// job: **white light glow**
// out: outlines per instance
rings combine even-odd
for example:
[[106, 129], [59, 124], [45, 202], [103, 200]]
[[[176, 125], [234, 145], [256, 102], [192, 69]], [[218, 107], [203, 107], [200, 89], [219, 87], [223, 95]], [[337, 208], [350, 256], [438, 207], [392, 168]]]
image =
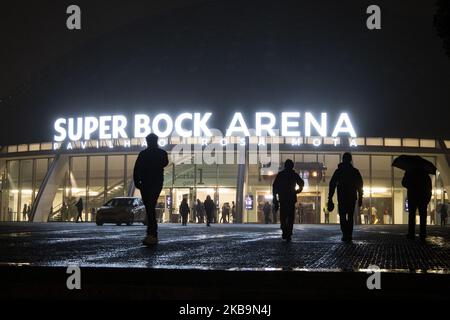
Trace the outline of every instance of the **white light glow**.
[[175, 132], [181, 137], [191, 137], [193, 133], [192, 130], [188, 130], [184, 129], [182, 125], [184, 120], [191, 120], [193, 119], [193, 115], [190, 113], [182, 113], [176, 118], [175, 123]]
[[349, 117], [347, 113], [341, 113], [334, 130], [333, 129], [332, 137], [337, 137], [341, 133], [347, 133], [352, 137], [356, 137], [356, 133], [351, 122]]
[[241, 133], [245, 136], [250, 136], [250, 134], [248, 128], [244, 119], [241, 112], [236, 112], [234, 115], [229, 127], [228, 128], [226, 132], [226, 136], [232, 136], [235, 132], [237, 133]]
[[301, 113], [297, 112], [282, 112], [282, 123], [281, 134], [286, 137], [289, 136], [296, 136], [294, 137], [300, 136], [300, 131], [290, 131], [289, 128], [294, 127], [298, 127], [299, 125], [299, 121], [290, 121], [290, 118], [299, 118]]
[[321, 123], [319, 124], [318, 122], [310, 112], [306, 112], [305, 115], [305, 136], [307, 137], [311, 136], [311, 126], [314, 127], [314, 128], [321, 137], [326, 137], [327, 135], [327, 114], [325, 113], [321, 113]]
[[134, 137], [137, 138], [145, 138], [151, 132], [150, 125], [150, 117], [144, 114], [136, 114], [135, 116], [135, 120]]
[[[163, 113], [156, 115], [154, 119], [153, 118], [152, 127], [153, 131], [158, 137], [162, 138], [167, 137], [172, 133], [173, 129], [173, 121], [171, 117], [167, 114]], [[162, 131], [160, 128], [160, 124], [161, 120], [165, 122], [165, 129]]]
[[367, 187], [363, 187], [364, 194], [370, 194], [383, 193], [387, 193], [389, 189], [385, 187], [371, 187], [373, 188]]
[[[275, 133], [273, 129], [276, 123], [276, 118], [274, 114], [269, 112], [257, 112], [255, 116], [256, 118], [256, 134], [257, 136], [261, 136], [263, 132], [265, 132], [270, 136], [275, 136]], [[270, 120], [266, 123], [262, 123], [264, 118]]]
[[61, 126], [66, 124], [66, 119], [62, 118], [60, 118], [56, 120], [54, 126], [55, 131], [59, 134], [55, 135], [54, 136], [54, 141], [57, 142], [61, 142], [65, 140], [67, 136], [65, 128], [62, 127], [64, 126]]
[[[130, 138], [144, 138], [153, 131], [159, 138], [174, 137], [188, 138], [193, 137], [210, 137], [223, 135], [218, 129], [211, 129], [207, 126], [212, 114], [211, 112], [203, 113], [190, 113], [184, 112], [173, 118], [170, 114], [163, 113], [157, 114], [151, 118], [145, 114], [135, 114], [133, 128], [128, 128], [129, 123], [127, 117], [123, 115], [106, 115], [98, 117], [91, 116], [74, 118], [60, 118], [55, 121], [53, 142], [60, 142], [70, 140], [67, 142], [96, 139], [102, 140], [121, 139], [128, 139], [128, 132], [132, 133]], [[242, 113], [235, 112], [224, 136], [248, 137], [252, 135], [259, 137], [280, 135], [284, 137], [301, 137], [304, 133], [304, 137], [326, 137], [328, 132], [328, 113], [322, 112], [319, 120], [310, 112], [306, 112], [304, 126], [300, 123], [301, 112], [281, 112], [281, 121], [278, 121], [276, 115], [270, 112], [255, 112], [255, 127], [254, 131], [249, 128]], [[347, 113], [340, 113], [332, 134], [332, 138], [345, 134], [356, 138], [356, 133]], [[356, 146], [356, 140], [350, 140], [350, 146]], [[319, 146], [319, 139], [312, 144]], [[71, 149], [73, 145], [67, 149]]]

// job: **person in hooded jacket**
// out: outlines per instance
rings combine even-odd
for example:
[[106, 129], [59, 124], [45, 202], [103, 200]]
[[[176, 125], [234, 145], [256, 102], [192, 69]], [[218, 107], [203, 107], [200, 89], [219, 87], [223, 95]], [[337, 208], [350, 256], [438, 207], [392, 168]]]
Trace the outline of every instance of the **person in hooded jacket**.
[[140, 152], [135, 163], [133, 175], [134, 184], [140, 191], [146, 210], [147, 218], [147, 235], [143, 242], [144, 245], [149, 246], [156, 245], [158, 241], [157, 227], [156, 208], [157, 201], [163, 187], [164, 175], [164, 168], [169, 164], [167, 152], [158, 146], [158, 136], [152, 132], [146, 138], [147, 144], [147, 148]]
[[359, 170], [353, 167], [351, 153], [345, 152], [342, 158], [342, 162], [339, 164], [332, 177], [329, 184], [329, 192], [327, 209], [330, 212], [334, 210], [333, 196], [337, 187], [338, 208], [338, 212], [340, 219], [340, 225], [343, 236], [341, 240], [346, 242], [348, 241], [352, 241], [352, 237], [354, 220], [354, 216], [356, 201], [358, 201], [358, 207], [362, 207], [363, 193], [363, 180]]
[[282, 238], [289, 242], [291, 240], [295, 215], [295, 205], [297, 201], [297, 194], [301, 192], [304, 186], [304, 182], [298, 174], [294, 170], [294, 161], [287, 159], [284, 165], [284, 169], [278, 173], [273, 183], [273, 199], [274, 211], [280, 209], [280, 226], [282, 230]]
[[204, 207], [206, 215], [207, 226], [209, 227], [213, 220], [214, 212], [215, 214], [216, 207], [214, 202], [209, 195], [206, 198], [205, 202], [204, 200]]
[[188, 218], [189, 212], [190, 214], [190, 209], [186, 198], [183, 198], [179, 208], [180, 216], [181, 214], [182, 225], [185, 226], [187, 225]]

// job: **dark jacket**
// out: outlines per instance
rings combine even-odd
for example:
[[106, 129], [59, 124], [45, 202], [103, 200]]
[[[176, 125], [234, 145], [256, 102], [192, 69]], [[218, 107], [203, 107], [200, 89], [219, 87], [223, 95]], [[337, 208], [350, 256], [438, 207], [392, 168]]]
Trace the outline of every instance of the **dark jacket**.
[[402, 184], [407, 190], [408, 200], [411, 201], [415, 200], [422, 203], [428, 203], [431, 198], [432, 189], [432, 185], [430, 177], [424, 170], [407, 170], [402, 180]]
[[347, 162], [343, 162], [338, 165], [338, 169], [336, 169], [330, 181], [329, 186], [329, 201], [332, 200], [336, 187], [337, 187], [338, 202], [343, 203], [354, 203], [358, 199], [362, 200], [363, 196], [363, 180], [361, 175], [358, 169], [354, 168], [352, 164]]
[[78, 212], [81, 212], [83, 209], [83, 202], [81, 198], [77, 201], [76, 205]]
[[182, 201], [179, 208], [179, 211], [181, 215], [188, 215], [190, 213], [190, 209], [188, 203], [186, 201]]
[[[273, 183], [273, 195], [275, 200], [277, 193], [280, 201], [281, 202], [289, 202], [294, 203], [298, 200], [296, 194], [300, 192], [304, 186], [304, 182], [298, 174], [293, 170], [284, 169], [278, 173]], [[294, 190], [297, 184], [301, 188], [298, 190]]]
[[204, 207], [207, 215], [212, 214], [213, 214], [215, 209], [215, 204], [213, 200], [211, 199], [206, 199], [204, 202]]
[[157, 190], [162, 188], [163, 184], [164, 176], [164, 169], [168, 164], [168, 155], [166, 151], [161, 149], [157, 147], [148, 147], [148, 148], [140, 152], [136, 161], [134, 169], [133, 177], [136, 188], [141, 189], [153, 189]]
[[264, 204], [263, 208], [263, 212], [264, 216], [269, 216], [271, 214], [272, 210], [272, 206], [270, 204], [266, 203], [267, 204]]
[[448, 209], [448, 208], [446, 204], [442, 204], [441, 208], [440, 209], [441, 220], [443, 217], [444, 219], [447, 218], [448, 212], [447, 213]]
[[197, 202], [197, 204], [195, 206], [197, 215], [204, 215], [205, 208], [204, 207], [203, 203], [199, 202]]

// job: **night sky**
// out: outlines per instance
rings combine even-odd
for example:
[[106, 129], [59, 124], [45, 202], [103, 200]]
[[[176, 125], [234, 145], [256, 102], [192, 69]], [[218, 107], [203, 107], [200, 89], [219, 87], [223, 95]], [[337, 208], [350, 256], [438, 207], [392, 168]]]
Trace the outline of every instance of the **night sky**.
[[[20, 1], [1, 5], [0, 32], [2, 43], [0, 54], [0, 106], [1, 112], [0, 145], [19, 143], [52, 141], [53, 123], [57, 117], [147, 112], [151, 115], [161, 111], [175, 114], [181, 111], [213, 111], [215, 121], [210, 126], [220, 128], [229, 123], [232, 111], [242, 111], [252, 120], [254, 111], [304, 111], [336, 113], [346, 111], [350, 113], [358, 135], [363, 136], [450, 138], [450, 61], [433, 26], [433, 17], [436, 9], [434, 1], [330, 1], [229, 1], [175, 1]], [[66, 6], [76, 4], [82, 8], [82, 31], [66, 30]], [[382, 30], [370, 31], [366, 28], [366, 7], [375, 3], [382, 8]]]

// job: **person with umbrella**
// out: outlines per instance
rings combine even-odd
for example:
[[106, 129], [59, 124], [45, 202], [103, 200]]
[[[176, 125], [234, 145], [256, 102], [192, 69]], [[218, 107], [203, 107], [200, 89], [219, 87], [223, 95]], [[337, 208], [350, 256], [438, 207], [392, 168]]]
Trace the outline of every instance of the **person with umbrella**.
[[420, 224], [420, 240], [426, 240], [426, 230], [427, 208], [431, 199], [432, 185], [429, 174], [436, 174], [436, 167], [429, 161], [418, 156], [412, 156], [402, 155], [395, 159], [392, 165], [393, 166], [406, 171], [402, 180], [402, 185], [407, 189], [408, 209], [409, 216], [408, 219], [408, 231], [407, 238], [413, 240], [415, 237], [416, 211], [419, 210]]

